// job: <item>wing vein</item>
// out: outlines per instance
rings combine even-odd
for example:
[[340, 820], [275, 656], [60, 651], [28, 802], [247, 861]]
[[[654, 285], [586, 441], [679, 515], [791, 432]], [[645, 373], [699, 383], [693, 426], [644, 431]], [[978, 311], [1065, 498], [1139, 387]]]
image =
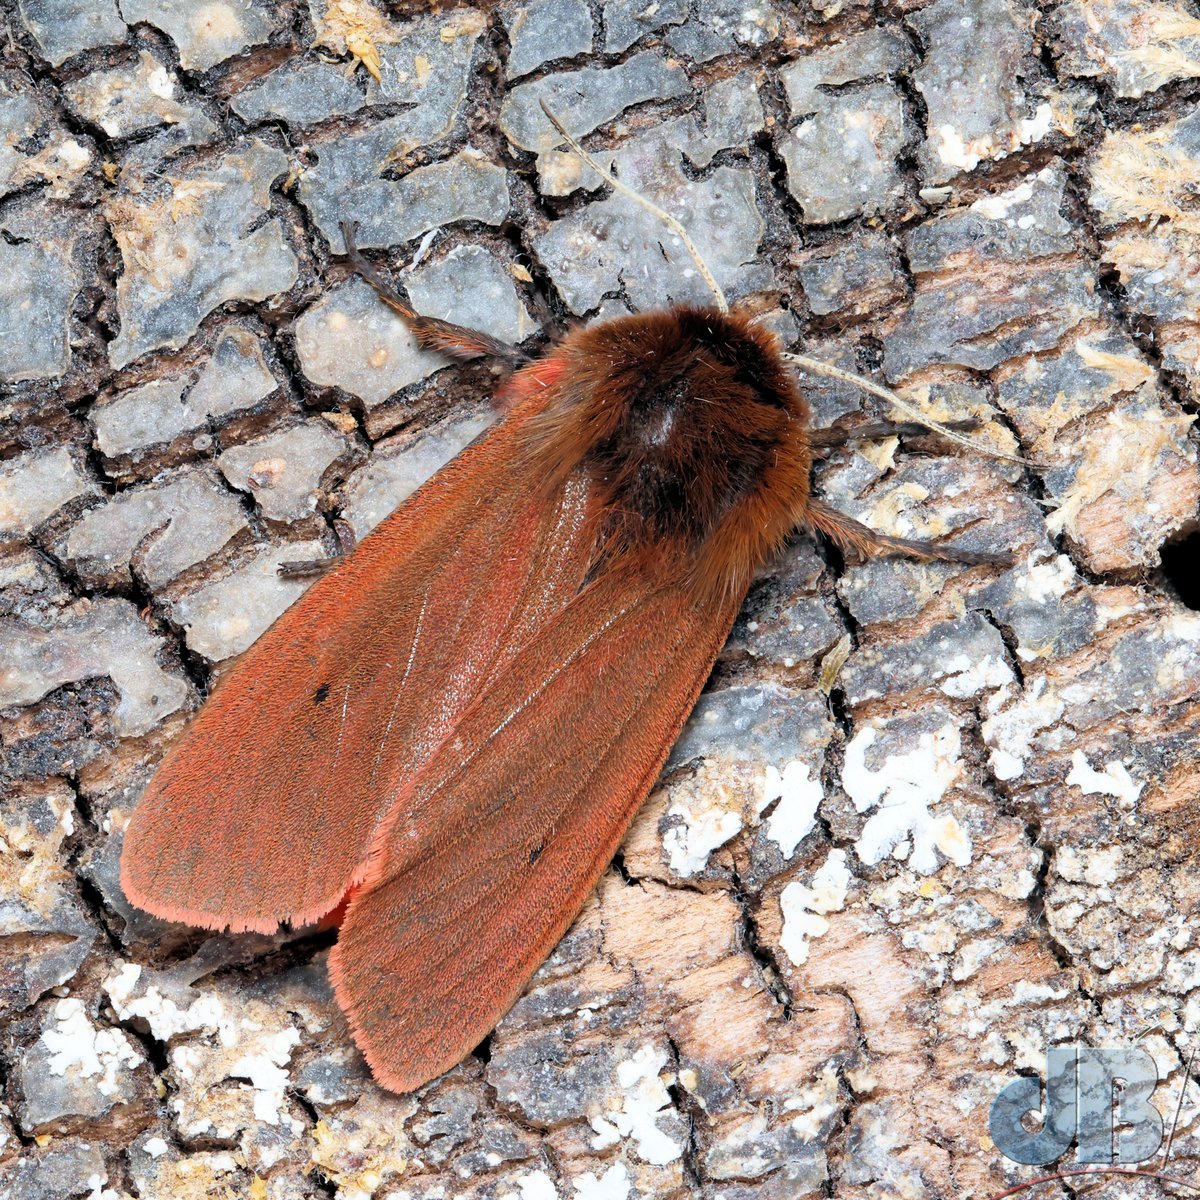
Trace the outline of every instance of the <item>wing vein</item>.
[[411, 673], [422, 631], [428, 603], [428, 591], [422, 593], [421, 602], [414, 628], [407, 662], [401, 679], [396, 689], [396, 695], [391, 708], [388, 720], [381, 735], [370, 778], [371, 783], [377, 782], [380, 768], [400, 706], [405, 698], [404, 688]]
[[531, 692], [497, 725], [463, 765], [467, 765], [501, 732], [543, 694], [559, 677], [591, 648], [610, 628], [640, 605], [636, 604], [621, 609], [587, 637], [575, 651], [556, 666], [546, 679]]
[[[471, 752], [463, 759], [422, 798], [422, 808], [433, 804], [437, 797], [459, 781], [480, 755], [491, 746], [495, 738], [552, 685], [554, 681], [615, 624], [641, 606], [642, 597], [633, 604], [621, 608], [596, 629], [535, 688], [510, 710], [503, 720], [473, 748]], [[387, 818], [382, 822], [376, 835], [368, 858], [358, 874], [359, 879], [372, 878], [379, 863], [387, 856], [387, 842], [398, 820], [405, 799], [401, 796], [397, 798]]]
[[349, 704], [349, 698], [352, 682], [348, 680], [343, 690], [343, 698], [339, 721], [337, 739], [334, 758], [330, 772], [331, 776], [336, 777], [343, 746], [347, 715]]
[[[588, 787], [596, 776], [605, 769], [613, 757], [620, 752], [624, 731], [637, 720], [645, 703], [651, 699], [669, 664], [669, 655], [663, 654], [661, 661], [664, 667], [654, 675], [644, 696], [622, 719], [607, 750], [591, 764], [582, 768], [569, 792], [562, 794], [540, 837], [543, 842], [548, 842], [553, 838], [570, 806]], [[486, 902], [491, 902], [484, 915], [490, 915], [508, 898], [504, 888], [491, 887], [481, 890], [474, 898], [458, 907], [459, 918], [472, 913]], [[413, 865], [425, 870], [435, 858], [444, 857], [475, 830], [479, 823], [493, 814], [494, 809], [478, 814], [478, 821], [451, 841], [438, 847], [438, 853]], [[432, 928], [406, 949], [413, 950], [427, 937], [432, 936], [444, 946], [443, 954], [425, 959], [433, 966], [441, 966], [450, 956], [462, 954], [462, 946], [446, 943]], [[428, 900], [435, 901], [461, 882], [461, 874], [453, 876], [442, 876], [425, 894]], [[510, 855], [514, 852], [506, 848], [501, 854]]]

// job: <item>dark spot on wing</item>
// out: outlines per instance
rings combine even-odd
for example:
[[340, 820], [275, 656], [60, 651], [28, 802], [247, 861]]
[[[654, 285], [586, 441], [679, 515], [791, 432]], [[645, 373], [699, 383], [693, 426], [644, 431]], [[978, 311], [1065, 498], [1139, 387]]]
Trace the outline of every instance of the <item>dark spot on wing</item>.
[[313, 696], [313, 702], [316, 704], [321, 704], [327, 699], [330, 693], [330, 686], [326, 682], [318, 687]]

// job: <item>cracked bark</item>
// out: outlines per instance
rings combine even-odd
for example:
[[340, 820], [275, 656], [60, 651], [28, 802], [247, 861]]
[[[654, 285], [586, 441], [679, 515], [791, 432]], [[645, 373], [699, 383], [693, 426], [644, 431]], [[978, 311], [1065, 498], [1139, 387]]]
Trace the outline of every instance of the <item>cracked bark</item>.
[[[1159, 1064], [1158, 1108], [1171, 1116], [1200, 1018], [1194, 858], [1200, 631], [1158, 556], [1197, 527], [1196, 412], [1200, 315], [1186, 269], [1200, 252], [1193, 196], [1200, 165], [1200, 12], [1145, 0], [932, 0], [891, 6], [545, 0], [469, 6], [247, 5], [241, 51], [223, 22], [183, 28], [165, 0], [127, 30], [116, 7], [72, 25], [69, 0], [0, 4], [8, 31], [0, 69], [0, 617], [2, 912], [0, 1186], [15, 1195], [492, 1198], [989, 1196], [1038, 1172], [1006, 1161], [987, 1136], [989, 1102], [1016, 1073], [1040, 1070], [1047, 1045], [1140, 1043]], [[765, 313], [787, 343], [898, 385], [937, 419], [980, 418], [980, 439], [1047, 464], [1021, 472], [918, 438], [833, 452], [815, 471], [825, 498], [885, 531], [1016, 550], [1012, 571], [891, 562], [852, 567], [800, 536], [753, 591], [671, 764], [579, 920], [480, 1053], [410, 1098], [371, 1085], [328, 991], [324, 937], [204, 937], [131, 910], [116, 885], [121, 831], [159, 757], [229, 659], [299, 592], [274, 580], [271, 563], [334, 548], [331, 520], [345, 516], [360, 536], [484, 424], [490, 374], [424, 359], [372, 306], [357, 307], [326, 239], [322, 187], [377, 235], [376, 260], [459, 319], [540, 329], [693, 295], [660, 230], [597, 190], [564, 158], [522, 147], [512, 104], [563, 75], [587, 146], [688, 222], [732, 297]], [[858, 394], [824, 380], [806, 384], [818, 426], [880, 415]], [[150, 62], [162, 74], [105, 110], [99, 73]], [[459, 174], [395, 211], [395, 191], [413, 172], [455, 158]], [[1176, 1175], [1195, 1169], [1196, 1106], [1187, 1099], [1171, 1156]], [[157, 319], [159, 341], [121, 367], [109, 351]], [[192, 512], [170, 487], [199, 467], [212, 497]], [[87, 519], [105, 531], [107, 565], [79, 549]], [[509, 210], [496, 212], [486, 170], [504, 168]], [[852, 652], [831, 680], [822, 667], [847, 636]], [[216, 460], [243, 447], [248, 469], [222, 474]], [[123, 278], [155, 301], [117, 298]], [[437, 230], [400, 238], [401, 219]]]

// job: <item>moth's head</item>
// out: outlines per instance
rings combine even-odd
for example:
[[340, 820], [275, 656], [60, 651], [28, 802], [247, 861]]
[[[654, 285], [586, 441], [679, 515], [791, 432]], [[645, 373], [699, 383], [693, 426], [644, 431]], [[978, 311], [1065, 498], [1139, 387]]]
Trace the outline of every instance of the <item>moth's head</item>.
[[772, 333], [755, 325], [749, 316], [706, 308], [682, 308], [606, 320], [568, 334], [528, 375], [544, 384], [531, 429], [546, 478], [557, 481], [572, 471], [582, 471], [605, 511], [605, 530], [623, 547], [676, 545], [693, 561], [729, 523], [756, 522], [774, 543], [793, 527], [807, 497], [810, 460], [807, 437], [808, 409]]
[[740, 312], [725, 313], [713, 308], [682, 307], [606, 320], [570, 332], [547, 356], [517, 376], [517, 396], [549, 390], [537, 403], [544, 411], [539, 427], [552, 441], [577, 447], [576, 461], [608, 441], [626, 453], [664, 460], [694, 458], [704, 447], [689, 448], [698, 436], [709, 434], [734, 441], [770, 439], [797, 424], [805, 428], [810, 414], [789, 367], [783, 362], [777, 337]]
[[684, 406], [712, 407], [715, 403], [730, 411], [759, 406], [807, 421], [808, 410], [796, 387], [792, 372], [782, 361], [777, 337], [739, 312], [724, 313], [714, 308], [679, 307], [668, 310], [601, 321], [570, 336], [563, 345], [570, 371], [582, 389], [594, 388], [613, 402], [638, 398], [643, 407], [655, 407], [664, 412]]

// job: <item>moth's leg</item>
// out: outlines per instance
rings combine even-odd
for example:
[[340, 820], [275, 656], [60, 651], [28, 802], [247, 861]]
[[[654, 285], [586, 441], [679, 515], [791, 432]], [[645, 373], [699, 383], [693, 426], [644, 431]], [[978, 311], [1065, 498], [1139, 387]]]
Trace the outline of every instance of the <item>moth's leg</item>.
[[930, 542], [893, 537], [879, 533], [817, 499], [809, 498], [806, 517], [807, 525], [825, 535], [847, 555], [859, 561], [878, 555], [903, 555], [927, 561], [941, 561], [971, 565], [984, 564], [1012, 565], [1012, 555], [1006, 552], [996, 553], [979, 552]]
[[334, 554], [322, 559], [285, 561], [279, 564], [276, 572], [278, 577], [288, 579], [305, 578], [322, 575], [349, 555], [356, 546], [356, 538], [353, 528], [348, 521], [340, 519], [334, 521], [334, 529], [338, 544], [338, 549]]
[[994, 458], [1020, 463], [1027, 466], [1041, 466], [1032, 460], [976, 444], [946, 424], [925, 416], [915, 404], [892, 390], [882, 386], [867, 378], [812, 357], [791, 352], [783, 352], [782, 358], [809, 373], [847, 383], [885, 399], [901, 412], [907, 413], [919, 424], [932, 431], [937, 431], [950, 440], [967, 448]]
[[[936, 432], [916, 422], [874, 422], [851, 428], [827, 428], [809, 431], [809, 445], [815, 448], [836, 447], [856, 441], [925, 435]], [[945, 422], [945, 428], [956, 431], [971, 431], [979, 428], [981, 422], [973, 417], [967, 419]]]
[[439, 351], [457, 359], [467, 361], [480, 358], [496, 359], [514, 370], [529, 361], [529, 357], [516, 347], [478, 331], [443, 320], [418, 314], [360, 252], [355, 241], [356, 222], [342, 221], [341, 226], [349, 264], [375, 291], [383, 302], [402, 318], [422, 348]]

